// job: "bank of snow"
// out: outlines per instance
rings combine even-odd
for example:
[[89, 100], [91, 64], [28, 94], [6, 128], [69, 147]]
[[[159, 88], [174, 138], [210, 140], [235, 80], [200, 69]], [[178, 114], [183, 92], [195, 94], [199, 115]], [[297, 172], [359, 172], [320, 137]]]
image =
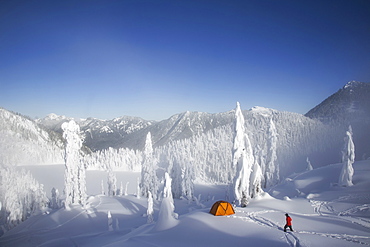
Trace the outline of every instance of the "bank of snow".
[[[62, 209], [43, 215], [34, 216], [10, 231], [0, 238], [0, 246], [138, 246], [283, 246], [370, 246], [370, 238], [370, 161], [361, 161], [354, 164], [355, 173], [353, 179], [354, 186], [348, 187], [341, 187], [337, 185], [341, 164], [332, 165], [298, 174], [293, 175], [280, 184], [258, 198], [250, 202], [246, 208], [236, 208], [236, 214], [224, 217], [214, 216], [208, 213], [210, 208], [214, 202], [220, 199], [225, 199], [225, 186], [211, 186], [207, 195], [207, 185], [196, 185], [196, 196], [201, 193], [200, 202], [189, 202], [185, 200], [175, 200], [175, 212], [179, 214], [179, 219], [172, 219], [168, 224], [160, 222], [167, 227], [156, 227], [158, 223], [158, 212], [161, 206], [159, 201], [154, 202], [154, 223], [148, 225], [146, 216], [147, 200], [143, 198], [139, 199], [132, 195], [121, 197], [109, 197], [101, 195], [90, 196], [87, 208], [83, 209], [78, 206], [74, 207], [69, 211]], [[283, 233], [284, 215], [287, 211], [292, 216], [294, 232]], [[111, 214], [113, 219], [113, 231], [109, 231], [108, 224], [108, 210]], [[100, 184], [101, 178], [94, 183]]]

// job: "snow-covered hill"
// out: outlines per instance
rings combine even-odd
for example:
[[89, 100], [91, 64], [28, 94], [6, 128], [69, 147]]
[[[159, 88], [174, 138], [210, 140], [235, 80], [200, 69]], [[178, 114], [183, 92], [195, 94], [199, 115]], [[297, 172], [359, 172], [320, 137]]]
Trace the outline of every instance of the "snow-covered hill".
[[52, 131], [45, 130], [39, 126], [33, 121], [23, 116], [6, 110], [0, 107], [0, 165], [8, 166], [8, 165], [31, 164], [50, 164], [63, 162], [63, 143], [61, 137]]
[[[370, 208], [369, 204], [370, 192], [370, 161], [363, 161], [354, 163], [353, 187], [337, 187], [341, 164], [335, 164], [293, 175], [260, 197], [252, 200], [246, 208], [236, 208], [236, 214], [228, 216], [214, 216], [208, 213], [213, 203], [218, 200], [225, 200], [225, 185], [206, 185], [196, 184], [195, 195], [200, 201], [175, 200], [175, 212], [179, 214], [178, 220], [163, 218], [159, 221], [159, 211], [161, 207], [161, 201], [154, 201], [154, 223], [147, 223], [146, 213], [147, 207], [147, 199], [134, 196], [135, 190], [133, 185], [129, 191], [129, 195], [110, 197], [99, 194], [99, 189], [91, 190], [88, 205], [85, 209], [75, 205], [71, 210], [60, 209], [34, 216], [6, 233], [0, 240], [0, 246], [45, 246], [87, 246], [91, 247], [98, 246], [207, 246], [329, 246], [370, 246]], [[102, 171], [100, 179], [94, 171], [87, 172], [88, 188], [107, 175]], [[293, 232], [284, 233], [285, 213], [289, 213], [293, 220]], [[138, 175], [122, 172], [117, 174], [120, 179], [131, 181]], [[108, 211], [112, 217], [111, 232], [108, 223]], [[37, 167], [33, 167], [33, 173], [37, 173]], [[57, 183], [57, 180], [50, 179], [47, 181]]]

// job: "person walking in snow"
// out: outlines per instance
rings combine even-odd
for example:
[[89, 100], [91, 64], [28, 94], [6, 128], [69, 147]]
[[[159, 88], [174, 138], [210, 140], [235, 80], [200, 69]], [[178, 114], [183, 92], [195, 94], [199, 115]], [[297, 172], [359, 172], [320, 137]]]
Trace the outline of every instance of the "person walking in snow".
[[286, 232], [286, 229], [289, 227], [291, 231], [293, 231], [292, 226], [292, 220], [290, 216], [286, 213], [285, 215], [286, 217], [286, 223], [284, 227], [284, 232]]

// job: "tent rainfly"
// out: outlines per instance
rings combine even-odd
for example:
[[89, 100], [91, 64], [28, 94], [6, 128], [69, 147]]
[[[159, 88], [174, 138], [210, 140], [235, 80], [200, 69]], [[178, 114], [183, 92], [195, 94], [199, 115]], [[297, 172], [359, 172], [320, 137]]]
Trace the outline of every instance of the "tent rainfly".
[[218, 201], [214, 203], [210, 211], [210, 213], [216, 216], [222, 216], [235, 214], [234, 208], [233, 207], [229, 202], [223, 201]]

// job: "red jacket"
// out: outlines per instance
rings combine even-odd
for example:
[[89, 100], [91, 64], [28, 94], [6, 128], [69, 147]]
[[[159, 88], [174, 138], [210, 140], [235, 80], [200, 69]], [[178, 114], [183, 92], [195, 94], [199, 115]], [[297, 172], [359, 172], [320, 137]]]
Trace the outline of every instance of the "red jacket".
[[290, 216], [287, 216], [286, 219], [286, 224], [287, 226], [291, 226], [292, 224], [292, 220]]

